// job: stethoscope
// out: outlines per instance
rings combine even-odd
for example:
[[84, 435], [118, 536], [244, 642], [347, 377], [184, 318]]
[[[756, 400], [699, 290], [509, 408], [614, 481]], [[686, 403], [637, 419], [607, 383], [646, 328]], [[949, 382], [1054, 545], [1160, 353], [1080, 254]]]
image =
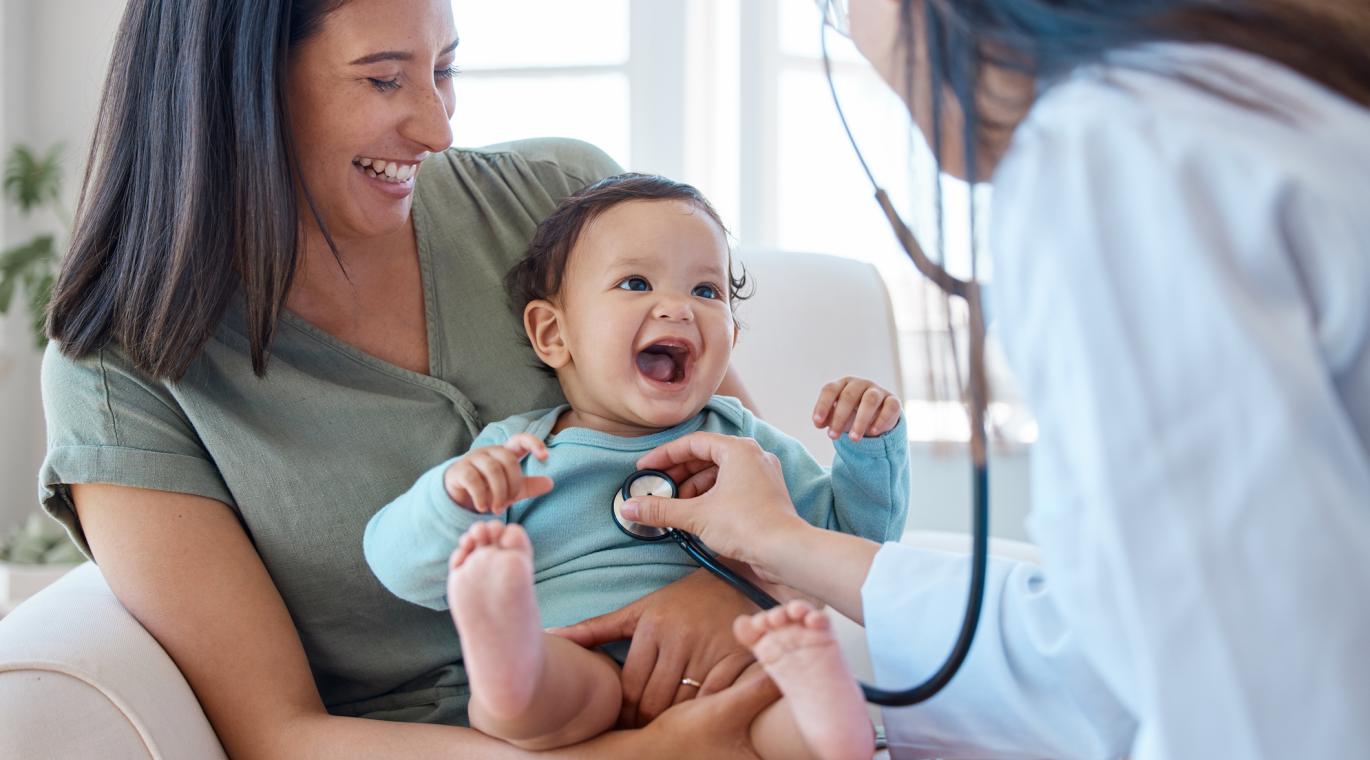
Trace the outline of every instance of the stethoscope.
[[[840, 121], [875, 192], [875, 198], [888, 219], [899, 242], [918, 270], [948, 295], [965, 299], [970, 315], [970, 381], [967, 402], [971, 419], [971, 442], [973, 507], [972, 512], [973, 534], [969, 596], [960, 631], [950, 653], [939, 669], [923, 682], [907, 689], [894, 691], [861, 684], [866, 700], [880, 706], [903, 707], [926, 701], [943, 689], [952, 679], [967, 656], [977, 628], [983, 602], [988, 552], [988, 475], [985, 421], [988, 393], [983, 357], [985, 333], [980, 286], [975, 277], [973, 254], [971, 278], [959, 280], [929, 258], [872, 174], [848, 125], [833, 82], [825, 32], [830, 26], [845, 35], [848, 24], [844, 0], [817, 0], [823, 14], [822, 56], [827, 80]], [[662, 471], [644, 470], [630, 475], [612, 501], [614, 523], [627, 535], [643, 541], [675, 540], [696, 562], [737, 589], [764, 610], [778, 605], [776, 600], [720, 563], [695, 537], [683, 531], [646, 526], [623, 518], [620, 506], [631, 497], [649, 495], [672, 498], [678, 493], [676, 483]]]

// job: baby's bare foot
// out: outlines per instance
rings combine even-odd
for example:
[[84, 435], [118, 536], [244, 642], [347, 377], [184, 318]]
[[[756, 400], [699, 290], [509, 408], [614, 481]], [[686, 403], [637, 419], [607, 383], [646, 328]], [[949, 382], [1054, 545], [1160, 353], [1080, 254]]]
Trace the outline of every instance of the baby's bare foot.
[[546, 655], [532, 581], [532, 546], [526, 533], [520, 526], [491, 521], [474, 524], [462, 537], [450, 560], [448, 595], [450, 611], [460, 636], [465, 666], [473, 697], [491, 717], [507, 721], [522, 714], [532, 702], [534, 688]]
[[806, 744], [813, 753], [824, 760], [869, 759], [874, 751], [874, 735], [860, 690], [844, 663], [839, 646], [831, 631], [829, 618], [807, 602], [793, 601], [786, 605], [737, 619], [734, 624], [735, 637], [749, 647], [788, 700]]

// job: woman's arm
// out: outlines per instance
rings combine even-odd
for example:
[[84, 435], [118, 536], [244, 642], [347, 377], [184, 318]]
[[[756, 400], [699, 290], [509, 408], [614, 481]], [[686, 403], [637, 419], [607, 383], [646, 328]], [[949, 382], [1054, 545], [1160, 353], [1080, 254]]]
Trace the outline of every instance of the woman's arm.
[[761, 414], [755, 402], [747, 391], [735, 368], [730, 366], [727, 371], [724, 378], [717, 391], [717, 395], [731, 396], [736, 398], [750, 411], [760, 419]]
[[[74, 501], [93, 554], [116, 596], [167, 651], [191, 686], [227, 753], [234, 758], [317, 757], [417, 758], [434, 757], [528, 758], [532, 755], [470, 729], [331, 716], [326, 712], [317, 691], [298, 635], [283, 602], [260, 559], [231, 510], [221, 502], [194, 496], [102, 484], [73, 486]], [[562, 757], [640, 757], [662, 741], [678, 742], [690, 734], [702, 752], [726, 753], [731, 745], [734, 757], [751, 757], [746, 747], [746, 722], [737, 727], [722, 718], [737, 712], [753, 714], [774, 699], [774, 694], [754, 684], [730, 690], [692, 711], [673, 714], [652, 732], [615, 732], [563, 751]]]
[[329, 716], [318, 695], [300, 639], [282, 600], [253, 546], [231, 510], [220, 502], [196, 496], [101, 484], [72, 486], [75, 505], [93, 554], [115, 595], [166, 650], [186, 678], [229, 755], [236, 758], [329, 756], [422, 757], [469, 747], [494, 752], [498, 749], [476, 732], [442, 726], [410, 725]]

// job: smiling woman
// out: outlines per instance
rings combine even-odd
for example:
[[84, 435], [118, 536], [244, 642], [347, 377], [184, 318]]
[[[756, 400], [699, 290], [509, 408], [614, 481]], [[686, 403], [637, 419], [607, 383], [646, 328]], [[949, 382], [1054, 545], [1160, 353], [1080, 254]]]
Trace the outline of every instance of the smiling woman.
[[[130, 0], [119, 31], [72, 243], [54, 295], [43, 381], [50, 444], [40, 477], [44, 506], [94, 559], [120, 601], [175, 659], [230, 755], [240, 757], [319, 754], [517, 756], [521, 753], [465, 728], [468, 687], [451, 618], [395, 599], [365, 570], [361, 534], [369, 517], [429, 466], [465, 451], [484, 422], [562, 401], [556, 382], [540, 372], [503, 297], [500, 278], [523, 252], [537, 224], [561, 199], [619, 168], [595, 147], [568, 140], [525, 141], [476, 150], [449, 148], [456, 32], [448, 3], [437, 0], [266, 1], [258, 0]], [[686, 666], [726, 687], [749, 662], [726, 626], [748, 603], [711, 579], [691, 577], [636, 602], [622, 628], [637, 653], [623, 680], [636, 719], [668, 708]], [[606, 735], [572, 749], [570, 756], [643, 756], [655, 746], [692, 744], [705, 757], [747, 756], [745, 727], [774, 692], [754, 683], [670, 710], [646, 729]]]

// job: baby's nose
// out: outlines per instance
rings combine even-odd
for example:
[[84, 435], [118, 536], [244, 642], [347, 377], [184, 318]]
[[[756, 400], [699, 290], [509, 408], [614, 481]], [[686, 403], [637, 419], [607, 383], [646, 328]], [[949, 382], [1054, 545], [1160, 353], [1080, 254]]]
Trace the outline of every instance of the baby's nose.
[[665, 294], [657, 302], [654, 312], [655, 318], [679, 321], [693, 321], [693, 311], [689, 299]]

